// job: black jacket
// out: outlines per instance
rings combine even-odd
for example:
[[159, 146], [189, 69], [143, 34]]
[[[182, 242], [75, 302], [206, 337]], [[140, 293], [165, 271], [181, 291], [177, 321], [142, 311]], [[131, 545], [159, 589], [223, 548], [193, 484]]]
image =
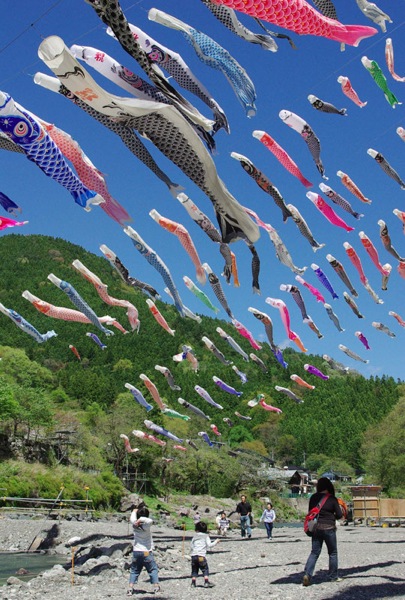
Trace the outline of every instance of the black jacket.
[[251, 513], [252, 510], [249, 502], [241, 502], [237, 505], [236, 510], [236, 512], [240, 514], [240, 516], [245, 516]]
[[[330, 495], [321, 508], [318, 519], [318, 529], [334, 529], [336, 525], [336, 520], [342, 518], [343, 514], [341, 509], [335, 496]], [[325, 494], [317, 492], [311, 496], [309, 502], [309, 510], [317, 506], [318, 503], [324, 498]]]

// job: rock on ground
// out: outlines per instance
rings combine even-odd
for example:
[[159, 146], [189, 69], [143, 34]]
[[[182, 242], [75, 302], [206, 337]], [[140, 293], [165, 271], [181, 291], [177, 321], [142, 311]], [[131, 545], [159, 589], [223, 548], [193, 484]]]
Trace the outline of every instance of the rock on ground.
[[[193, 532], [186, 532], [184, 544], [181, 531], [157, 525], [154, 529], [156, 548], [155, 556], [158, 564], [162, 591], [156, 596], [164, 600], [214, 599], [219, 600], [266, 600], [270, 599], [291, 600], [364, 600], [405, 598], [405, 528], [340, 527], [338, 531], [339, 573], [344, 579], [339, 583], [328, 583], [327, 578], [328, 559], [325, 547], [318, 562], [312, 585], [308, 589], [301, 586], [303, 569], [312, 544], [300, 527], [276, 526], [273, 541], [266, 541], [264, 529], [254, 528], [252, 539], [241, 539], [237, 530], [232, 532], [208, 554], [211, 581], [216, 585], [211, 591], [202, 587], [203, 581], [200, 576], [197, 589], [190, 589], [190, 570], [189, 543]], [[9, 579], [9, 584], [0, 588], [0, 600], [24, 599], [37, 600], [81, 600], [125, 597], [131, 556], [131, 529], [126, 522], [89, 522], [61, 521], [55, 548], [69, 562], [72, 551], [64, 545], [71, 537], [80, 536], [81, 540], [77, 545], [74, 581], [72, 586], [70, 569], [57, 565], [31, 581], [25, 581], [15, 576]], [[2, 519], [0, 523], [0, 548], [5, 551], [11, 547], [24, 549], [37, 533], [38, 522]], [[149, 583], [147, 573], [142, 572], [135, 597], [147, 599], [152, 597], [152, 587]]]

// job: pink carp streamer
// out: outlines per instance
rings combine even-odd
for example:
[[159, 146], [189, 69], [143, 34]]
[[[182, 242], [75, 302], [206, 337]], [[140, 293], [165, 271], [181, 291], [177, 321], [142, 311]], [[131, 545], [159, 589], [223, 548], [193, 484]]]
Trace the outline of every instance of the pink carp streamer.
[[394, 67], [394, 52], [391, 38], [387, 38], [385, 48], [385, 56], [388, 69], [393, 78], [397, 81], [401, 82], [405, 82], [405, 77], [398, 76], [395, 72]]
[[400, 220], [403, 225], [403, 232], [405, 235], [405, 212], [398, 209], [394, 209], [393, 212], [394, 215]]
[[405, 320], [397, 313], [393, 311], [389, 311], [389, 315], [394, 317], [397, 321], [402, 327], [405, 327]]
[[154, 208], [148, 213], [162, 228], [177, 236], [181, 244], [191, 259], [196, 269], [196, 275], [198, 282], [204, 285], [206, 282], [206, 275], [194, 244], [188, 231], [183, 225], [160, 215]]
[[341, 85], [342, 92], [359, 107], [362, 108], [366, 106], [368, 101], [362, 102], [353, 87], [348, 77], [343, 76], [339, 76], [337, 80]]
[[310, 200], [329, 222], [336, 226], [340, 227], [344, 229], [348, 232], [353, 231], [354, 228], [346, 224], [346, 222], [337, 215], [334, 211], [319, 194], [312, 192], [307, 192], [306, 196], [310, 199]]
[[253, 349], [257, 350], [261, 350], [263, 348], [254, 340], [253, 336], [249, 330], [240, 322], [233, 318], [232, 323], [239, 333], [248, 340]]
[[77, 142], [68, 134], [54, 125], [39, 119], [42, 125], [61, 152], [74, 166], [78, 176], [83, 183], [90, 189], [101, 195], [105, 202], [100, 205], [101, 209], [115, 221], [122, 225], [126, 222], [131, 222], [132, 218], [127, 212], [111, 195], [108, 190], [103, 174], [96, 168], [88, 157], [84, 153]]
[[174, 336], [175, 334], [175, 330], [170, 328], [166, 320], [159, 310], [158, 309], [155, 304], [151, 299], [147, 299], [146, 302], [152, 314], [159, 325], [164, 329], [171, 335]]
[[4, 217], [0, 217], [0, 230], [5, 230], [3, 229], [11, 228], [17, 226], [21, 226], [29, 223], [27, 222], [29, 221], [18, 221]]
[[146, 433], [140, 430], [134, 430], [133, 429], [132, 434], [139, 439], [150, 441], [151, 441], [163, 447], [166, 446], [166, 442], [156, 437], [151, 434]]
[[303, 345], [299, 337], [295, 332], [291, 330], [290, 325], [290, 317], [289, 312], [285, 303], [281, 299], [277, 299], [268, 297], [264, 300], [273, 307], [278, 309], [280, 313], [281, 319], [286, 330], [288, 338], [294, 342], [303, 352], [307, 351]]
[[390, 275], [386, 268], [380, 263], [378, 253], [375, 247], [371, 241], [365, 233], [362, 230], [359, 234], [360, 240], [363, 246], [370, 257], [373, 263], [381, 274], [384, 276]]
[[[26, 289], [21, 295], [27, 300], [41, 313], [48, 317], [67, 321], [85, 323], [91, 323], [90, 319], [82, 312], [64, 307], [59, 307], [42, 300], [36, 296], [32, 294]], [[123, 333], [127, 335], [128, 331], [123, 328], [121, 324], [112, 317], [108, 316], [98, 317], [99, 323], [104, 323], [115, 327]]]
[[155, 384], [144, 374], [140, 374], [139, 377], [144, 383], [146, 387], [152, 396], [154, 400], [162, 412], [163, 411], [167, 408], [167, 406], [163, 401], [160, 396], [159, 392]]
[[323, 37], [357, 47], [361, 40], [377, 34], [377, 30], [372, 27], [356, 25], [345, 25], [336, 20], [327, 17], [317, 11], [305, 0], [212, 0], [213, 4], [223, 4], [233, 9], [238, 10], [256, 18], [264, 20], [295, 32], [300, 35], [313, 35]]
[[128, 437], [124, 434], [121, 434], [120, 437], [124, 442], [125, 449], [127, 453], [135, 453], [139, 451], [139, 448], [132, 448]]
[[340, 178], [343, 185], [357, 198], [364, 203], [369, 204], [373, 201], [368, 198], [363, 194], [359, 188], [349, 176], [345, 173], [340, 170], [336, 172]]
[[295, 278], [298, 283], [299, 283], [308, 289], [316, 298], [318, 302], [322, 302], [323, 304], [325, 303], [325, 299], [321, 292], [311, 284], [307, 282], [299, 275], [298, 274]]
[[312, 390], [315, 389], [315, 386], [308, 383], [303, 379], [299, 376], [295, 374], [290, 375], [290, 379], [299, 385], [303, 387], [305, 387]]
[[86, 268], [79, 260], [75, 260], [72, 264], [76, 270], [80, 272], [82, 276], [94, 286], [101, 299], [108, 305], [123, 307], [127, 309], [127, 316], [132, 329], [139, 331], [140, 323], [138, 316], [138, 311], [132, 303], [126, 300], [116, 299], [108, 294], [108, 286], [101, 281], [99, 277]]
[[296, 164], [289, 155], [269, 134], [264, 131], [255, 130], [252, 135], [262, 143], [266, 148], [272, 152], [286, 170], [299, 179], [300, 182], [306, 187], [312, 187], [313, 185], [310, 181], [305, 178]]
[[265, 395], [263, 394], [258, 394], [256, 398], [248, 402], [248, 406], [251, 408], [256, 407], [254, 406], [260, 405], [263, 409], [271, 412], [282, 413], [282, 410], [269, 404], [265, 402]]

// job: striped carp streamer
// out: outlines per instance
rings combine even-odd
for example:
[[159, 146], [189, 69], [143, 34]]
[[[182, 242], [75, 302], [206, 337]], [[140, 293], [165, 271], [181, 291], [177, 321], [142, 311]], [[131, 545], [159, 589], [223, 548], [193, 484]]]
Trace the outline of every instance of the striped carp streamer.
[[309, 199], [329, 222], [334, 225], [342, 228], [349, 232], [354, 230], [354, 228], [350, 226], [334, 212], [334, 211], [319, 194], [310, 191], [305, 194]]
[[325, 170], [320, 156], [321, 150], [320, 141], [311, 127], [306, 121], [296, 114], [287, 110], [280, 110], [279, 115], [280, 119], [287, 125], [298, 133], [303, 138], [306, 143], [320, 175], [325, 179], [329, 179], [325, 175]]
[[94, 325], [106, 335], [113, 335], [113, 332], [105, 328], [100, 322], [97, 316], [93, 310], [78, 293], [72, 285], [67, 282], [62, 280], [51, 273], [47, 278], [57, 287], [66, 294], [71, 302], [75, 305], [77, 309], [85, 315], [89, 320]]
[[261, 189], [272, 197], [275, 203], [281, 210], [284, 222], [291, 216], [291, 212], [286, 205], [284, 199], [278, 189], [246, 156], [239, 154], [235, 152], [231, 152], [231, 157], [238, 160], [243, 169], [257, 184]]
[[175, 384], [174, 378], [171, 372], [167, 367], [158, 365], [155, 365], [155, 370], [159, 371], [165, 378], [170, 388], [175, 391], [180, 391], [181, 387]]
[[357, 219], [359, 219], [365, 215], [353, 210], [349, 202], [339, 194], [331, 188], [323, 183], [319, 183], [319, 187], [324, 194], [337, 205]]
[[368, 198], [362, 193], [360, 189], [349, 176], [345, 173], [339, 170], [337, 173], [338, 177], [340, 177], [342, 184], [356, 197], [361, 201], [367, 204], [371, 204], [372, 200]]
[[358, 294], [350, 280], [341, 262], [339, 262], [332, 254], [326, 254], [326, 258], [331, 266], [348, 289], [353, 296], [358, 297]]
[[291, 204], [288, 204], [287, 207], [291, 214], [293, 220], [302, 236], [307, 239], [311, 246], [313, 251], [315, 252], [325, 246], [325, 243], [319, 244], [315, 239], [305, 220], [301, 214], [295, 206]]
[[146, 243], [134, 229], [128, 226], [129, 227], [124, 228], [124, 232], [131, 238], [134, 246], [137, 250], [147, 261], [161, 276], [164, 282], [169, 289], [173, 297], [176, 308], [182, 317], [184, 316], [182, 302], [170, 272], [167, 266], [156, 252], [149, 246]]
[[339, 344], [338, 348], [348, 356], [354, 360], [367, 364], [370, 363], [368, 359], [366, 360], [361, 357], [356, 353], [351, 350], [346, 346], [341, 344]]
[[110, 264], [116, 271], [124, 282], [128, 285], [143, 292], [148, 294], [154, 298], [160, 298], [159, 294], [152, 286], [137, 279], [129, 275], [129, 271], [114, 252], [105, 245], [104, 244], [99, 247], [101, 251]]
[[359, 107], [362, 108], [367, 105], [367, 101], [361, 101], [357, 93], [353, 87], [348, 77], [343, 76], [339, 76], [337, 80], [341, 85], [342, 92], [346, 96]]
[[226, 359], [224, 355], [208, 337], [204, 336], [203, 335], [202, 340], [209, 351], [223, 364], [227, 366], [233, 364], [233, 361], [230, 361]]
[[362, 64], [370, 74], [377, 85], [382, 90], [387, 101], [393, 109], [398, 104], [402, 104], [394, 94], [388, 87], [387, 81], [381, 69], [376, 61], [368, 59], [365, 55], [361, 59]]
[[267, 133], [265, 131], [255, 130], [252, 134], [254, 138], [258, 139], [277, 159], [281, 163], [283, 167], [299, 180], [305, 187], [312, 187], [312, 183], [304, 177], [297, 165], [285, 150]]
[[394, 53], [393, 46], [391, 37], [386, 39], [385, 52], [386, 63], [390, 73], [395, 80], [401, 82], [405, 82], [405, 77], [398, 76], [395, 72], [394, 67]]
[[108, 305], [122, 307], [127, 309], [127, 316], [133, 331], [134, 330], [139, 331], [140, 323], [138, 316], [138, 311], [132, 303], [126, 300], [116, 299], [108, 294], [108, 286], [101, 281], [100, 278], [84, 266], [80, 261], [76, 259], [72, 262], [72, 266], [88, 281], [93, 285], [101, 299]]
[[136, 387], [129, 383], [125, 383], [124, 386], [132, 395], [137, 403], [141, 406], [145, 408], [147, 412], [151, 411], [153, 409], [152, 405], [148, 403], [142, 394], [139, 389], [136, 388]]
[[371, 148], [366, 151], [379, 165], [386, 174], [400, 185], [401, 189], [405, 190], [405, 183], [404, 181], [390, 164], [381, 153]]
[[44, 334], [42, 334], [30, 323], [18, 313], [12, 309], [7, 308], [2, 304], [0, 302], [0, 312], [11, 319], [17, 327], [35, 339], [39, 343], [43, 343], [53, 337], [58, 336], [52, 329]]
[[356, 0], [357, 5], [364, 15], [371, 20], [376, 24], [381, 27], [382, 32], [386, 33], [386, 26], [385, 21], [392, 23], [391, 18], [385, 13], [374, 3], [370, 2], [367, 0]]
[[112, 197], [109, 191], [104, 177], [87, 156], [77, 142], [66, 132], [52, 124], [46, 122], [41, 119], [40, 121], [42, 125], [61, 152], [73, 165], [82, 183], [92, 190], [98, 193], [105, 201], [100, 204], [100, 208], [110, 217], [121, 225], [133, 221], [129, 214], [117, 200]]
[[[109, 117], [118, 117], [131, 128], [137, 130], [145, 136], [203, 190], [217, 207], [217, 218], [220, 225], [223, 241], [227, 242], [235, 239], [247, 237], [253, 244], [259, 237], [258, 229], [245, 214], [241, 206], [229, 192], [219, 177], [212, 159], [194, 130], [175, 107], [151, 101], [145, 101], [134, 98], [123, 98], [111, 94], [98, 85], [90, 75], [70, 53], [62, 39], [56, 36], [50, 36], [41, 43], [38, 51], [39, 55], [72, 94], [81, 95], [86, 89], [85, 98], [86, 103]], [[70, 72], [76, 73], [74, 77], [65, 76]]]
[[[67, 321], [85, 323], [92, 323], [86, 315], [79, 311], [63, 307], [56, 306], [44, 301], [32, 294], [26, 289], [21, 295], [32, 304], [36, 310], [48, 317]], [[122, 333], [127, 334], [128, 332], [113, 317], [107, 315], [102, 317], [98, 317], [100, 323], [111, 325], [119, 329]]]
[[298, 404], [303, 403], [304, 401], [288, 388], [276, 385], [275, 390], [284, 394]]
[[254, 17], [268, 21], [282, 27], [296, 32], [301, 35], [313, 35], [323, 37], [350, 45], [357, 46], [361, 40], [376, 34], [377, 30], [371, 27], [356, 25], [345, 25], [334, 19], [330, 19], [314, 9], [306, 0], [264, 0], [253, 0], [249, 2], [242, 0], [211, 0], [215, 4], [222, 4], [250, 15]]
[[75, 202], [87, 211], [91, 210], [91, 206], [104, 202], [103, 198], [94, 191], [88, 189], [73, 172], [64, 158], [62, 153], [41, 124], [39, 119], [15, 102], [10, 95], [0, 91], [0, 129], [9, 139], [20, 147], [28, 159], [33, 162], [49, 177], [53, 179], [68, 190], [72, 195]]
[[175, 334], [175, 330], [171, 328], [170, 327], [167, 322], [165, 318], [156, 306], [154, 302], [150, 299], [146, 299], [146, 303], [150, 311], [158, 324], [171, 335], [174, 336]]
[[194, 244], [188, 231], [183, 225], [160, 215], [154, 208], [148, 213], [162, 228], [175, 235], [179, 240], [184, 249], [191, 259], [196, 269], [196, 275], [198, 282], [204, 285], [206, 282], [206, 275]]
[[321, 112], [332, 114], [338, 114], [343, 116], [347, 116], [347, 108], [338, 109], [332, 104], [324, 101], [314, 95], [311, 94], [307, 96], [310, 103], [311, 103], [312, 107]]
[[[4, 193], [0, 192], [0, 205], [10, 214], [17, 217], [19, 212], [20, 214], [22, 211], [21, 207], [20, 207]], [[1, 142], [0, 145], [1, 147]]]
[[225, 77], [230, 84], [240, 102], [244, 106], [247, 117], [253, 117], [256, 113], [256, 108], [255, 104], [256, 96], [254, 85], [244, 68], [232, 57], [228, 51], [207, 35], [176, 18], [162, 11], [152, 8], [148, 14], [148, 18], [165, 26], [180, 31], [196, 52], [198, 58], [206, 65], [222, 72]]
[[344, 299], [354, 313], [358, 318], [364, 318], [364, 315], [361, 314], [356, 303], [346, 291], [344, 291], [343, 294]]
[[87, 331], [86, 336], [93, 340], [94, 343], [99, 346], [101, 350], [105, 350], [107, 347], [100, 339], [97, 335], [91, 332], [88, 332]]
[[192, 280], [188, 277], [184, 275], [183, 280], [187, 288], [200, 300], [210, 309], [217, 314], [221, 310], [214, 306], [211, 301], [205, 293], [196, 286]]
[[354, 334], [359, 340], [367, 350], [370, 350], [369, 342], [368, 341], [364, 334], [360, 331], [356, 331]]

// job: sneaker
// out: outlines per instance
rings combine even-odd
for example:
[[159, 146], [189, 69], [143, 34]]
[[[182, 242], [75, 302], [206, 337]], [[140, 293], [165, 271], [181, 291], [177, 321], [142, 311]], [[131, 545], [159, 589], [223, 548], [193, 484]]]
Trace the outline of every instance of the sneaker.
[[204, 584], [204, 588], [212, 588], [216, 585], [208, 581], [205, 581]]
[[311, 581], [309, 575], [304, 575], [303, 579], [302, 584], [304, 587], [307, 587], [311, 585]]
[[158, 585], [156, 585], [153, 590], [153, 594], [157, 594], [161, 592], [161, 587]]
[[249, 539], [252, 537], [250, 533], [248, 536]]
[[334, 582], [342, 582], [343, 580], [343, 578], [339, 577], [332, 579], [329, 581]]
[[196, 581], [194, 580], [192, 580], [191, 585], [191, 587], [196, 588]]

